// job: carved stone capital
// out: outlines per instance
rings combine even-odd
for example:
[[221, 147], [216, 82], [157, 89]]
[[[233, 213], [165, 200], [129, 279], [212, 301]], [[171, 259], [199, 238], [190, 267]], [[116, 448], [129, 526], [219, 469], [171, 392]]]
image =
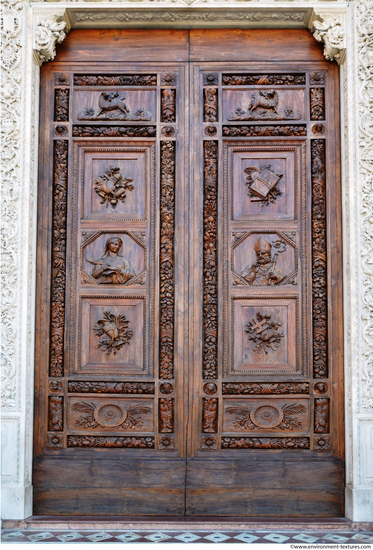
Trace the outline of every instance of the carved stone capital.
[[35, 20], [34, 35], [34, 43], [33, 45], [35, 62], [40, 65], [44, 62], [50, 61], [54, 59], [56, 54], [56, 44], [62, 43], [68, 31], [66, 21], [63, 20], [63, 16], [54, 14], [53, 15], [43, 16], [36, 16]]
[[327, 60], [331, 61], [335, 61], [340, 65], [344, 62], [345, 58], [346, 44], [345, 13], [320, 13], [315, 10], [312, 18], [311, 19], [309, 27], [315, 39], [319, 42], [324, 42], [324, 55]]

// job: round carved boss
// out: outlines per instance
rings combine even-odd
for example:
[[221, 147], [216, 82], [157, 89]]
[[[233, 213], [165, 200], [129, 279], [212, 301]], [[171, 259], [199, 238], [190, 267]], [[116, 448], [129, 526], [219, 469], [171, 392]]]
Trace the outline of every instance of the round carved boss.
[[121, 409], [121, 407], [116, 404], [112, 403], [103, 403], [96, 408], [94, 412], [94, 417], [97, 422], [101, 425], [109, 428], [118, 426], [126, 420], [127, 416], [127, 412]]
[[260, 404], [253, 408], [250, 414], [250, 418], [255, 425], [261, 428], [272, 428], [278, 425], [282, 421], [283, 417], [283, 411], [278, 405], [270, 403], [272, 404]]

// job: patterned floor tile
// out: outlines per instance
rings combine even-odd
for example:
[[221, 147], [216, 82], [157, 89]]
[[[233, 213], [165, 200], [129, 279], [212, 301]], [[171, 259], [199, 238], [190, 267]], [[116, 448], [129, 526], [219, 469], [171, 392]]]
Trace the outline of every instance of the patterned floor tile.
[[370, 535], [362, 533], [358, 533], [351, 538], [351, 540], [355, 540], [362, 541], [368, 543], [373, 543], [373, 534]]
[[265, 539], [271, 542], [276, 543], [281, 543], [281, 544], [290, 539], [289, 538], [289, 537], [276, 533], [270, 533], [270, 534], [263, 537]]
[[319, 538], [319, 537], [312, 536], [308, 534], [304, 533], [301, 533], [292, 537], [294, 540], [309, 543], [313, 543], [320, 539]]
[[196, 534], [188, 532], [184, 532], [184, 533], [177, 535], [174, 536], [174, 539], [176, 539], [181, 542], [187, 543], [194, 542], [199, 539], [201, 539], [201, 537]]
[[161, 532], [156, 532], [152, 534], [144, 537], [146, 539], [152, 542], [162, 542], [166, 540], [171, 538], [170, 536], [165, 534]]
[[72, 531], [68, 531], [70, 532], [55, 534], [56, 538], [58, 539], [62, 542], [67, 543], [65, 542], [75, 541], [78, 539], [84, 538], [84, 535], [83, 535], [78, 532]]
[[139, 539], [140, 537], [141, 539], [141, 535], [136, 534], [132, 532], [126, 532], [128, 533], [117, 534], [119, 535], [114, 534], [112, 535], [116, 538], [122, 541], [123, 542], [131, 542]]
[[18, 539], [22, 538], [25, 539], [27, 538], [22, 532], [18, 531], [12, 531], [10, 532], [3, 532], [2, 535], [2, 540], [7, 540]]
[[86, 538], [93, 542], [103, 542], [108, 540], [109, 539], [113, 538], [112, 535], [110, 535], [107, 533], [103, 531], [87, 536], [86, 534]]
[[334, 542], [339, 543], [343, 543], [349, 540], [349, 537], [343, 536], [333, 533], [328, 533], [328, 534], [323, 536], [323, 539]]
[[242, 533], [233, 537], [233, 538], [245, 543], [252, 543], [260, 539], [259, 538], [259, 537], [252, 535], [254, 534], [249, 533], [245, 532], [247, 533]]
[[40, 542], [43, 540], [54, 538], [54, 535], [51, 533], [47, 531], [46, 532], [42, 532], [34, 534], [27, 534], [27, 537], [30, 541], [35, 543]]
[[217, 543], [227, 541], [227, 539], [231, 538], [231, 537], [219, 532], [215, 532], [211, 534], [204, 537], [206, 539], [212, 542]]

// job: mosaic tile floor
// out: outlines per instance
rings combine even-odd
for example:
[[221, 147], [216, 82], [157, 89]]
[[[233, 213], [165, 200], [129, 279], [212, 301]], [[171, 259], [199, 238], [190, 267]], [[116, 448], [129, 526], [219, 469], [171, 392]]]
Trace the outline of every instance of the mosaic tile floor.
[[22, 529], [18, 530], [6, 529], [2, 531], [1, 543], [67, 543], [71, 542], [76, 543], [108, 542], [119, 543], [217, 543], [260, 543], [267, 544], [271, 543], [286, 544], [322, 543], [347, 544], [373, 544], [373, 532], [359, 532], [345, 531], [332, 532], [272, 531], [216, 531], [212, 532], [195, 530], [185, 531], [153, 531], [137, 530], [133, 531], [97, 530], [40, 530]]

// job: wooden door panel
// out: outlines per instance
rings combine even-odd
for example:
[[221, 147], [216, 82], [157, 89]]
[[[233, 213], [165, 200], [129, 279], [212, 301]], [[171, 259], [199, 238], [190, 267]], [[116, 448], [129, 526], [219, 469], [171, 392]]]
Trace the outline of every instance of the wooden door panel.
[[[48, 252], [41, 256], [44, 268], [50, 274], [51, 293], [47, 281], [40, 280], [41, 328], [38, 345], [45, 355], [38, 364], [37, 397], [37, 433], [34, 464], [35, 512], [51, 514], [183, 514], [185, 486], [185, 428], [183, 421], [184, 368], [182, 360], [183, 317], [175, 307], [175, 295], [181, 312], [185, 287], [182, 270], [185, 263], [183, 247], [175, 248], [175, 240], [179, 241], [185, 222], [175, 201], [175, 192], [182, 199], [185, 188], [184, 175], [175, 177], [175, 163], [183, 170], [185, 112], [176, 108], [176, 101], [182, 102], [185, 91], [185, 65], [160, 67], [144, 65], [133, 67], [118, 65], [108, 72], [76, 62], [69, 65], [48, 65], [43, 68], [45, 125], [50, 130], [41, 143], [47, 155], [52, 153], [53, 165], [41, 180], [41, 208], [43, 223], [39, 235], [39, 249]], [[52, 208], [43, 210], [53, 195]], [[165, 465], [173, 471], [165, 475]]]
[[[333, 420], [334, 411], [340, 409], [341, 395], [338, 390], [338, 366], [329, 362], [327, 334], [329, 330], [338, 330], [328, 312], [328, 275], [331, 271], [331, 256], [340, 252], [329, 248], [328, 238], [334, 239], [338, 228], [334, 223], [333, 195], [338, 203], [337, 165], [330, 155], [337, 141], [328, 129], [335, 119], [332, 113], [326, 119], [325, 100], [336, 84], [334, 69], [324, 62], [317, 74], [306, 62], [299, 73], [276, 66], [262, 74], [259, 63], [231, 64], [194, 63], [193, 67], [195, 98], [201, 104], [193, 119], [195, 144], [203, 153], [203, 161], [195, 172], [202, 198], [194, 207], [196, 227], [203, 227], [203, 242], [195, 238], [194, 251], [205, 259], [201, 288], [202, 300], [200, 316], [193, 317], [203, 336], [199, 358], [195, 365], [194, 384], [200, 391], [194, 402], [196, 421], [190, 425], [191, 439], [187, 481], [187, 515], [276, 515], [307, 516], [340, 515], [343, 505], [343, 464], [340, 458], [341, 426]], [[318, 489], [304, 479], [305, 472], [312, 477], [317, 469]], [[323, 118], [320, 127], [313, 124], [315, 115]], [[316, 93], [315, 81], [324, 83]]]
[[58, 50], [56, 61], [42, 67], [41, 155], [39, 205], [36, 412], [34, 472], [35, 514], [243, 516], [343, 516], [344, 489], [342, 407], [341, 241], [338, 122], [338, 69], [322, 57], [322, 48], [306, 30], [203, 30], [188, 31], [136, 30], [73, 30]]

